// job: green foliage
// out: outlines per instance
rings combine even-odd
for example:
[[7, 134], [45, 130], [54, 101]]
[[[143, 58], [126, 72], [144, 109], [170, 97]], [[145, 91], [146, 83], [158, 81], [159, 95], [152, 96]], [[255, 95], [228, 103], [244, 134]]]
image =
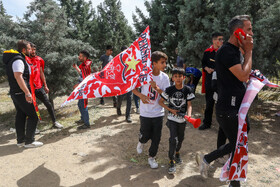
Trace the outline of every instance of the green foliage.
[[[92, 53], [93, 53], [93, 48], [87, 43], [85, 43], [80, 40], [75, 40], [67, 37], [67, 32], [69, 29], [64, 9], [60, 8], [57, 3], [51, 0], [36, 0], [30, 4], [28, 11], [25, 15], [25, 20], [20, 23], [26, 33], [25, 39], [36, 44], [38, 55], [42, 57], [45, 61], [46, 66], [45, 70], [45, 74], [50, 93], [49, 95], [51, 100], [58, 96], [69, 94], [73, 89], [73, 85], [77, 83], [77, 74], [72, 66], [72, 64], [78, 61], [78, 52], [85, 49]], [[31, 18], [34, 14], [35, 19]]]
[[87, 2], [83, 0], [60, 0], [61, 4], [61, 6], [65, 8], [67, 19], [67, 24], [70, 29], [68, 31], [69, 36], [72, 38], [81, 40], [85, 42], [89, 42], [89, 40], [91, 37], [91, 33], [94, 32], [94, 28], [96, 25], [96, 15], [94, 10], [92, 7], [91, 1]]
[[229, 37], [227, 25], [231, 18], [237, 15], [247, 14], [251, 16], [254, 34], [253, 68], [261, 70], [264, 74], [277, 76], [277, 69], [279, 69], [279, 65], [277, 65], [276, 60], [280, 59], [279, 46], [280, 27], [279, 22], [280, 2], [271, 0], [267, 1], [259, 0], [254, 1], [250, 0], [243, 1], [239, 0], [231, 1], [233, 0], [209, 0], [205, 1], [201, 0], [191, 0], [186, 2], [179, 15], [180, 24], [182, 28], [184, 39], [179, 42], [179, 53], [183, 56], [188, 58], [192, 63], [199, 67], [201, 63], [203, 52], [207, 47], [211, 45], [211, 33], [218, 31], [224, 33], [226, 41]]
[[170, 63], [175, 63], [176, 57], [175, 50], [178, 45], [178, 42], [183, 38], [181, 34], [179, 21], [178, 16], [180, 11], [180, 7], [184, 5], [184, 0], [154, 0], [150, 1], [146, 1], [145, 4], [148, 14], [149, 12], [149, 18], [145, 17], [141, 10], [137, 7], [136, 10], [137, 16], [133, 14], [134, 25], [138, 33], [141, 33], [146, 27], [148, 25], [150, 26], [151, 36], [151, 46], [153, 51], [159, 50], [164, 52], [168, 55]]
[[116, 55], [121, 52], [121, 47], [124, 45], [129, 45], [135, 40], [135, 36], [133, 31], [131, 27], [126, 23], [128, 22], [125, 17], [121, 9], [121, 2], [118, 0], [104, 0], [104, 2], [97, 6], [97, 24], [94, 31], [96, 31], [92, 35], [92, 41], [89, 42], [96, 48], [101, 50], [97, 56], [101, 56], [104, 52], [106, 48], [106, 45], [112, 45], [114, 48], [113, 54]]

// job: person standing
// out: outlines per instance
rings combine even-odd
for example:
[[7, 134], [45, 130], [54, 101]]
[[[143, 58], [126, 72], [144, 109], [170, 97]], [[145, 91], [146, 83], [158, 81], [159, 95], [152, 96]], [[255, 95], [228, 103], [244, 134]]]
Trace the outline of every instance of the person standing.
[[[199, 165], [200, 172], [203, 177], [207, 177], [207, 173], [210, 163], [218, 158], [227, 154], [231, 153], [233, 158], [237, 139], [238, 129], [238, 112], [246, 91], [245, 83], [248, 79], [251, 71], [252, 63], [253, 37], [252, 26], [249, 15], [239, 15], [232, 18], [228, 25], [230, 34], [230, 37], [227, 43], [225, 43], [217, 53], [216, 60], [216, 66], [218, 90], [218, 100], [216, 106], [216, 117], [219, 124], [229, 142], [229, 143], [206, 155], [197, 155], [196, 159]], [[246, 38], [241, 37], [243, 36], [239, 32], [240, 42], [234, 34], [234, 31], [239, 28], [243, 29], [246, 35]], [[240, 186], [240, 181], [231, 181], [229, 186]], [[244, 59], [241, 53], [239, 47], [244, 50]]]
[[38, 121], [38, 117], [34, 106], [32, 101], [32, 97], [30, 85], [30, 79], [31, 69], [27, 62], [26, 63], [25, 55], [30, 55], [31, 47], [29, 42], [25, 40], [21, 40], [17, 42], [18, 51], [12, 50], [4, 52], [3, 57], [3, 61], [6, 67], [6, 72], [10, 88], [10, 92], [14, 105], [16, 109], [16, 116], [15, 123], [17, 139], [17, 146], [19, 147], [32, 148], [41, 146], [44, 144], [41, 142], [35, 141], [34, 137], [36, 128]]
[[[92, 61], [89, 58], [89, 53], [86, 51], [84, 50], [79, 53], [79, 57], [78, 58], [81, 63], [78, 67], [74, 62], [73, 66], [79, 74], [79, 83], [81, 83], [91, 72], [91, 65]], [[81, 120], [77, 122], [79, 123], [83, 123], [84, 124], [80, 126], [79, 125], [78, 130], [82, 129], [86, 129], [90, 128], [89, 116], [88, 111], [88, 106], [87, 108], [88, 100], [86, 99], [79, 99], [78, 103], [78, 107], [81, 115]]]
[[[103, 70], [105, 66], [112, 60], [113, 60], [113, 56], [112, 55], [113, 51], [113, 47], [111, 45], [107, 45], [106, 47], [106, 51], [105, 54], [103, 54], [100, 58], [101, 63], [102, 61], [102, 68]], [[113, 107], [117, 107], [117, 105], [116, 96], [114, 96], [112, 97], [113, 101]], [[100, 98], [100, 104], [103, 105], [105, 104], [104, 99], [105, 98]]]
[[[130, 114], [131, 112], [131, 107], [132, 95], [132, 91], [130, 91], [125, 94], [117, 96], [117, 113], [118, 115], [122, 115], [121, 110], [122, 101], [124, 96], [126, 96], [127, 103], [126, 104], [126, 120], [129, 124], [130, 123], [132, 122]], [[127, 49], [128, 47], [126, 46], [122, 46], [121, 51], [123, 51]]]
[[[184, 139], [185, 133], [186, 122], [183, 116], [185, 116], [187, 111], [187, 116], [191, 117], [192, 107], [191, 100], [195, 98], [193, 91], [190, 87], [183, 84], [185, 77], [185, 70], [182, 68], [174, 68], [172, 71], [172, 79], [175, 84], [169, 87], [161, 94], [161, 98], [159, 101], [159, 105], [163, 107], [168, 111], [167, 122], [166, 124], [169, 129], [170, 133], [169, 144], [169, 153], [168, 153], [170, 161], [169, 162], [170, 165], [168, 171], [169, 174], [174, 174], [176, 171], [176, 164], [181, 164], [182, 162], [179, 151], [180, 151], [182, 144]], [[165, 99], [168, 103], [168, 105], [163, 104]]]
[[140, 135], [136, 150], [137, 150], [138, 154], [141, 154], [143, 150], [143, 146], [147, 141], [151, 140], [151, 145], [149, 149], [149, 154], [148, 163], [152, 169], [158, 168], [158, 164], [155, 159], [160, 141], [161, 137], [162, 126], [164, 114], [164, 108], [161, 106], [159, 104], [160, 95], [170, 84], [168, 75], [163, 72], [166, 66], [166, 62], [168, 58], [166, 54], [160, 51], [156, 51], [152, 53], [151, 59], [153, 66], [153, 70], [152, 74], [153, 76], [153, 80], [147, 84], [143, 85], [140, 92], [136, 89], [133, 90], [133, 93], [139, 97], [141, 101], [140, 102]]
[[176, 61], [176, 67], [179, 67], [185, 69], [186, 67], [185, 63], [185, 59], [182, 57], [178, 55], [178, 47], [177, 49], [176, 47], [175, 52], [177, 56]]
[[213, 43], [209, 48], [205, 50], [202, 61], [202, 68], [205, 74], [206, 74], [205, 79], [205, 88], [206, 94], [205, 92], [206, 106], [204, 113], [204, 118], [203, 123], [199, 128], [199, 130], [203, 130], [207, 129], [211, 127], [213, 110], [215, 102], [213, 98], [214, 92], [214, 91], [211, 85], [212, 79], [212, 73], [214, 72], [215, 66], [215, 56], [218, 49], [222, 46], [223, 42], [223, 35], [220, 33], [216, 32], [212, 34], [212, 43]]
[[60, 124], [60, 123], [56, 121], [56, 117], [54, 111], [54, 109], [52, 105], [47, 96], [47, 95], [49, 92], [48, 85], [47, 87], [46, 79], [44, 73], [45, 62], [44, 61], [41, 57], [36, 55], [36, 45], [32, 43], [30, 43], [31, 47], [30, 60], [31, 64], [28, 65], [32, 65], [34, 69], [34, 82], [35, 92], [36, 98], [37, 98], [45, 105], [52, 120], [53, 124], [53, 126], [60, 129], [64, 127]]
[[188, 78], [186, 82], [187, 82], [187, 86], [191, 87], [193, 89], [193, 93], [197, 92], [196, 91], [196, 88], [202, 75], [201, 71], [199, 69], [192, 67], [187, 67], [185, 70], [186, 75]]

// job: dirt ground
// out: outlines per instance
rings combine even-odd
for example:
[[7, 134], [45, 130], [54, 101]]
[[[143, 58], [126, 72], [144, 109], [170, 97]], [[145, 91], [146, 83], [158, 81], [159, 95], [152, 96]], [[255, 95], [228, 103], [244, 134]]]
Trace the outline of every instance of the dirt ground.
[[[58, 187], [62, 186], [81, 187], [101, 187], [120, 186], [124, 187], [153, 186], [172, 187], [170, 186], [205, 187], [227, 186], [226, 182], [220, 182], [219, 177], [222, 165], [217, 162], [213, 162], [208, 179], [201, 178], [195, 160], [195, 154], [199, 152], [207, 153], [215, 149], [218, 125], [215, 119], [211, 129], [203, 131], [194, 128], [188, 123], [185, 133], [185, 138], [181, 151], [183, 163], [177, 167], [177, 172], [174, 176], [167, 173], [168, 165], [168, 144], [169, 132], [164, 122], [157, 158], [159, 165], [159, 169], [150, 169], [147, 161], [149, 142], [145, 145], [143, 153], [139, 156], [136, 152], [136, 146], [138, 141], [139, 123], [139, 115], [135, 113], [134, 103], [132, 110], [132, 123], [126, 123], [124, 115], [116, 116], [116, 109], [112, 107], [112, 98], [106, 98], [104, 106], [98, 104], [100, 99], [89, 99], [89, 106], [90, 121], [92, 126], [90, 130], [77, 131], [75, 122], [79, 117], [77, 102], [72, 102], [64, 108], [58, 107], [67, 97], [60, 97], [55, 100], [55, 105], [58, 121], [66, 127], [62, 130], [53, 129], [46, 108], [41, 104], [39, 108], [43, 120], [39, 125], [41, 135], [36, 135], [36, 139], [44, 143], [43, 147], [32, 149], [19, 148], [16, 146], [15, 133], [9, 130], [14, 124], [15, 111], [12, 101], [8, 95], [8, 84], [3, 82], [0, 86], [0, 174], [0, 187], [11, 187], [15, 186], [26, 187]], [[280, 187], [280, 117], [275, 116], [276, 112], [280, 111], [280, 102], [263, 101], [257, 100], [252, 105], [249, 115], [251, 119], [251, 130], [249, 136], [249, 156], [248, 181], [242, 182], [242, 186], [262, 187], [266, 186], [275, 187]], [[199, 93], [193, 103], [193, 113], [195, 117], [203, 118], [202, 114], [205, 106], [204, 96]], [[125, 100], [122, 107], [122, 112], [125, 113]]]

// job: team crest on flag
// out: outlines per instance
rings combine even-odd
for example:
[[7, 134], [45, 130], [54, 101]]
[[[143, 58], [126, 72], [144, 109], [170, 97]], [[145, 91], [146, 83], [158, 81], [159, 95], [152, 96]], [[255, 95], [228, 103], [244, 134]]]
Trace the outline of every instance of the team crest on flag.
[[124, 51], [119, 54], [110, 62], [106, 65], [102, 71], [95, 73], [89, 75], [78, 85], [67, 99], [62, 105], [63, 106], [74, 100], [78, 99], [82, 99], [115, 96], [124, 94], [147, 83], [151, 81], [152, 74], [151, 51], [150, 34], [149, 25], [136, 41], [134, 41], [132, 45]]

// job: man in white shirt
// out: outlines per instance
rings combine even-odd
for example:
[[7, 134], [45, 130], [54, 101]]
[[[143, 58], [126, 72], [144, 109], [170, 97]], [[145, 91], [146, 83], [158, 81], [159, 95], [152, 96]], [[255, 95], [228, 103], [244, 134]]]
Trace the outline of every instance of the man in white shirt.
[[18, 51], [12, 50], [4, 52], [3, 57], [3, 61], [6, 66], [6, 71], [10, 87], [10, 94], [16, 109], [16, 118], [15, 123], [17, 138], [17, 144], [19, 148], [23, 146], [27, 148], [42, 146], [43, 143], [35, 141], [34, 137], [38, 119], [32, 100], [32, 95], [30, 89], [30, 77], [31, 71], [29, 66], [25, 59], [25, 55], [29, 55], [31, 50], [30, 43], [24, 40], [20, 40], [17, 44], [18, 48]]

